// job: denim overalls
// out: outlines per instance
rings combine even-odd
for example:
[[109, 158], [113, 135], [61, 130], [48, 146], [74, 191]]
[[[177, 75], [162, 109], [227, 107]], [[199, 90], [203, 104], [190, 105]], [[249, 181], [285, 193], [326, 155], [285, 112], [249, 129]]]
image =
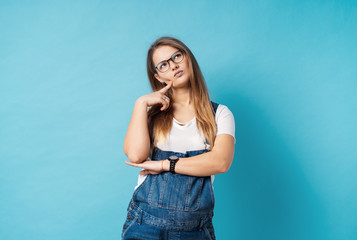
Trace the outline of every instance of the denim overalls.
[[[173, 174], [169, 172], [165, 172], [155, 175], [148, 174], [144, 181], [135, 191], [127, 209], [127, 218], [123, 226], [122, 239], [143, 239], [147, 240], [168, 239], [177, 239], [194, 240], [207, 239], [211, 240], [215, 239], [214, 231], [212, 223], [213, 211], [215, 202], [212, 184], [210, 176], [204, 177], [199, 177], [177, 174]], [[184, 153], [165, 151], [155, 147], [152, 154], [151, 161], [167, 159], [170, 156], [175, 155], [181, 158], [185, 158], [195, 156], [210, 151], [205, 149], [204, 150], [188, 151]], [[216, 111], [218, 104], [211, 102], [214, 108], [214, 112]]]

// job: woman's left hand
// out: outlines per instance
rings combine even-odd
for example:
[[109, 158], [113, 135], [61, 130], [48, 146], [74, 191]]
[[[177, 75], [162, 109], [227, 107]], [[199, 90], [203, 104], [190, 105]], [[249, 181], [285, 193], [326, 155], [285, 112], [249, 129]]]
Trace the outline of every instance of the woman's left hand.
[[163, 166], [163, 161], [165, 160], [157, 161], [149, 161], [147, 160], [141, 163], [134, 163], [126, 161], [124, 162], [128, 165], [140, 168], [143, 168], [146, 169], [139, 172], [140, 175], [155, 174], [153, 175], [159, 174], [164, 171]]

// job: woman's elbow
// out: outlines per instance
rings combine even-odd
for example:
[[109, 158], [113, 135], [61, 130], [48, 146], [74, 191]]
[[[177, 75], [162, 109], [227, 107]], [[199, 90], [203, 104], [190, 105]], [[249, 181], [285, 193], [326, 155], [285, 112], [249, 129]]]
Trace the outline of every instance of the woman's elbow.
[[140, 163], [146, 160], [149, 156], [145, 156], [143, 155], [141, 156], [137, 154], [126, 154], [130, 162], [135, 163]]
[[233, 159], [225, 159], [225, 160], [221, 162], [219, 169], [219, 173], [225, 173], [230, 169], [231, 165]]
[[123, 150], [124, 150], [124, 154], [128, 157], [129, 161], [133, 163], [140, 163], [147, 159], [149, 157], [150, 153], [150, 151], [140, 151], [137, 149], [129, 149], [125, 144]]

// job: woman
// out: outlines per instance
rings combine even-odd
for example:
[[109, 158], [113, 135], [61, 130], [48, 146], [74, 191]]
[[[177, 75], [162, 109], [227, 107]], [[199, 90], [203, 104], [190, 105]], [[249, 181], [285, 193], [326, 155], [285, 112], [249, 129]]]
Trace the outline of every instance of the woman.
[[210, 101], [207, 88], [198, 64], [194, 56], [185, 44], [175, 38], [163, 37], [155, 41], [148, 51], [147, 60], [147, 72], [153, 92], [138, 98], [135, 104], [132, 116], [124, 142], [124, 152], [130, 161], [125, 164], [145, 169], [139, 172], [138, 184], [135, 188], [133, 196], [129, 204], [127, 218], [123, 225], [122, 239], [215, 239], [214, 230], [212, 223], [214, 204], [214, 196], [212, 184], [215, 174], [224, 173], [230, 168], [233, 159], [235, 139], [234, 134], [235, 129], [233, 115], [227, 107]]

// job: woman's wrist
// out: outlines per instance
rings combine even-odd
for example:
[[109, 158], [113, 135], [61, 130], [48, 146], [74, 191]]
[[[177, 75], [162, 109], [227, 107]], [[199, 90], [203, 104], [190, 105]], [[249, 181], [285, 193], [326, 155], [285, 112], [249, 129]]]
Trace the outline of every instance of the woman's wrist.
[[170, 161], [166, 159], [167, 160], [162, 160], [162, 171], [166, 172], [169, 171], [170, 165]]
[[143, 96], [139, 97], [136, 101], [136, 104], [144, 105], [146, 108], [148, 106], [147, 102], [144, 97], [145, 96]]

